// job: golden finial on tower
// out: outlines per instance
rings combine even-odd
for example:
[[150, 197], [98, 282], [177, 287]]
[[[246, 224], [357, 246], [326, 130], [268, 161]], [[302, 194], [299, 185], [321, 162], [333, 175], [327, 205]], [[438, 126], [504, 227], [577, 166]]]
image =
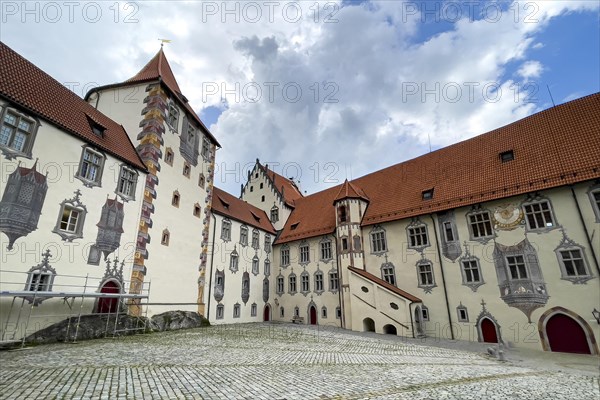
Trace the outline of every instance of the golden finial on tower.
[[161, 49], [165, 43], [171, 43], [171, 40], [167, 39], [164, 39], [160, 38], [157, 40], [161, 41]]

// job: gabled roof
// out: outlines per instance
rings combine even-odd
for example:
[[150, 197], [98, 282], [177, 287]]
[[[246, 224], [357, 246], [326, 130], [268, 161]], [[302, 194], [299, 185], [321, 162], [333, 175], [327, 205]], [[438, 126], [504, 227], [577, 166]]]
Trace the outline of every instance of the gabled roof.
[[275, 234], [276, 232], [271, 223], [268, 217], [264, 211], [247, 203], [244, 201], [216, 187], [213, 188], [212, 209], [213, 212], [230, 218], [270, 233]]
[[[600, 92], [540, 112], [495, 130], [353, 180], [352, 184], [361, 190], [371, 200], [362, 220], [362, 226], [371, 225], [470, 205], [589, 180], [600, 179]], [[297, 200], [277, 243], [283, 243], [333, 232], [335, 228], [335, 214], [332, 203], [343, 185], [334, 187]], [[501, 153], [512, 152], [514, 160], [502, 162]], [[433, 189], [432, 199], [424, 199], [423, 192]], [[291, 230], [291, 223], [300, 222], [295, 230]]]
[[391, 284], [364, 270], [349, 266], [348, 267], [349, 270], [378, 285], [412, 302], [422, 302], [421, 299], [407, 292], [402, 290]]
[[215, 144], [220, 147], [220, 145], [216, 139], [204, 124], [193, 109], [186, 98], [182, 93], [162, 47], [161, 47], [157, 54], [134, 76], [121, 83], [114, 84], [98, 87], [91, 90], [86, 95], [86, 101], [91, 93], [105, 89], [142, 83], [146, 82], [159, 81], [163, 83], [169, 91], [173, 97], [177, 99], [181, 106], [187, 110], [188, 114], [192, 116], [204, 132], [211, 140]]
[[[93, 107], [63, 85], [14, 51], [5, 44], [0, 41], [0, 96], [19, 106], [24, 110], [53, 124], [65, 131], [95, 146], [138, 169], [145, 171], [146, 168], [123, 127]], [[95, 135], [92, 122], [105, 130], [102, 136]]]
[[334, 203], [340, 200], [349, 198], [358, 199], [362, 199], [366, 201], [369, 201], [368, 197], [364, 193], [364, 192], [346, 179], [344, 183], [343, 183], [334, 200]]
[[304, 197], [300, 191], [297, 186], [292, 180], [285, 178], [268, 168], [268, 165], [264, 166], [258, 163], [259, 168], [261, 168], [265, 174], [271, 181], [272, 184], [277, 191], [282, 197], [285, 203], [289, 206], [293, 208], [295, 205], [295, 201], [299, 199]]

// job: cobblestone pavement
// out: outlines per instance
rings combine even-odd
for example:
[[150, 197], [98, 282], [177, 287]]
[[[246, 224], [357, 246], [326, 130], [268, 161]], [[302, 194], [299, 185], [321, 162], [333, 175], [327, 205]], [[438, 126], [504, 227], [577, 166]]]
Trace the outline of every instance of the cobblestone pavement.
[[56, 344], [0, 353], [0, 399], [188, 399], [383, 399], [599, 399], [600, 395], [598, 376], [589, 376], [502, 363], [479, 354], [444, 348], [417, 345], [402, 340], [350, 333], [341, 330], [289, 325], [259, 324], [255, 325], [233, 325], [84, 342], [76, 344]]

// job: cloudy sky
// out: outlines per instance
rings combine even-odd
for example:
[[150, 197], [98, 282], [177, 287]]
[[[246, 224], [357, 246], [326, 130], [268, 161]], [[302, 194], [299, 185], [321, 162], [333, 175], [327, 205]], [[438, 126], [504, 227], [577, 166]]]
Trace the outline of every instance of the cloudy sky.
[[223, 146], [217, 154], [216, 184], [237, 196], [247, 170], [257, 158], [284, 175], [299, 179], [303, 191], [311, 193], [405, 160], [493, 129], [552, 106], [551, 93], [556, 105], [600, 90], [599, 1], [340, 1], [311, 1], [245, 1], [41, 2], [1, 1], [0, 39], [81, 96], [92, 86], [120, 82], [134, 75], [160, 48], [159, 38], [171, 39], [164, 49], [184, 94]]

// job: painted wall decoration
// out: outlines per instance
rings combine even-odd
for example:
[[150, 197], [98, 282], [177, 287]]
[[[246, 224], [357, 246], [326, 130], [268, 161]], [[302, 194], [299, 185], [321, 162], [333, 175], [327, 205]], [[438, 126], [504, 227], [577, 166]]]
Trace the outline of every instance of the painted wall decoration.
[[33, 231], [36, 230], [48, 187], [46, 176], [36, 171], [37, 159], [32, 168], [22, 167], [20, 162], [15, 171], [9, 175], [0, 204], [0, 231], [7, 235], [9, 241], [7, 249], [11, 250], [15, 242], [18, 238], [26, 236]]
[[494, 227], [499, 230], [513, 230], [522, 224], [524, 219], [524, 215], [522, 209], [517, 205], [508, 203], [510, 204], [504, 204], [495, 208], [492, 215], [493, 219]]
[[241, 297], [245, 305], [247, 303], [249, 299], [250, 285], [250, 279], [249, 274], [247, 271], [243, 273], [242, 278], [242, 292]]
[[105, 259], [120, 246], [121, 234], [125, 231], [123, 230], [124, 210], [123, 203], [120, 203], [115, 195], [115, 199], [107, 199], [102, 208], [100, 221], [97, 223], [98, 231], [96, 242], [90, 249], [88, 260], [88, 264], [99, 265], [101, 254]]
[[214, 297], [219, 303], [223, 298], [224, 296], [224, 288], [225, 274], [224, 270], [216, 270], [215, 275]]

